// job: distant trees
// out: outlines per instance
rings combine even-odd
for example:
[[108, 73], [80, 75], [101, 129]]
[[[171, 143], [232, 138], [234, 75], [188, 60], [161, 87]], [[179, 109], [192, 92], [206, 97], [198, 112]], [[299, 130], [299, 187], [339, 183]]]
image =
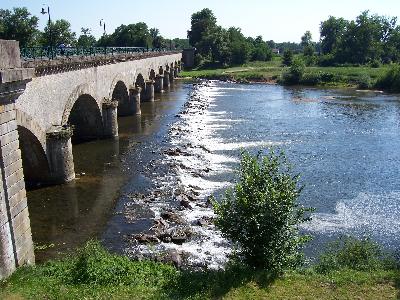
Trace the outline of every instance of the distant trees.
[[369, 11], [364, 11], [355, 20], [349, 21], [342, 18], [331, 17], [327, 20], [322, 22], [320, 26], [321, 44], [321, 50], [324, 55], [329, 55], [332, 63], [339, 63], [364, 64], [366, 63], [399, 61], [400, 41], [400, 26], [396, 25], [398, 19], [394, 17], [390, 18], [376, 15], [370, 15]]
[[77, 42], [77, 46], [82, 47], [91, 47], [95, 45], [96, 45], [97, 42], [95, 37], [92, 35], [91, 34], [91, 30], [88, 28], [81, 28], [81, 33], [82, 33], [79, 37]]
[[76, 33], [71, 30], [71, 25], [67, 20], [63, 19], [53, 21], [49, 24], [47, 23], [43, 31], [38, 31], [38, 18], [30, 14], [26, 7], [21, 8], [15, 8], [11, 10], [0, 9], [0, 39], [12, 39], [20, 41], [20, 47], [33, 46], [59, 46], [60, 44], [83, 47], [98, 46], [133, 47], [166, 48], [185, 48], [189, 46], [188, 39], [171, 39], [173, 40], [164, 39], [157, 28], [148, 28], [147, 24], [142, 22], [126, 25], [123, 24], [116, 28], [112, 34], [105, 34], [97, 40], [91, 33], [90, 28], [81, 28], [81, 33], [77, 40]]
[[36, 43], [38, 32], [37, 28], [38, 26], [38, 19], [36, 16], [32, 16], [28, 11], [27, 8], [13, 8], [13, 11], [8, 10], [0, 9], [0, 38], [5, 39], [18, 40], [23, 48], [25, 46], [30, 46]]
[[260, 36], [255, 39], [251, 38], [246, 38], [241, 31], [241, 29], [236, 27], [231, 27], [227, 29], [217, 25], [217, 19], [210, 9], [206, 8], [193, 14], [191, 18], [191, 28], [188, 32], [189, 44], [196, 48], [196, 60], [198, 64], [205, 63], [219, 64], [223, 65], [242, 64], [250, 60], [270, 60], [272, 57], [272, 51], [266, 42]]
[[57, 46], [61, 44], [70, 45], [76, 45], [76, 36], [75, 32], [72, 32], [70, 23], [64, 19], [53, 21], [45, 27], [43, 32], [40, 37], [40, 43], [43, 45], [48, 45]]

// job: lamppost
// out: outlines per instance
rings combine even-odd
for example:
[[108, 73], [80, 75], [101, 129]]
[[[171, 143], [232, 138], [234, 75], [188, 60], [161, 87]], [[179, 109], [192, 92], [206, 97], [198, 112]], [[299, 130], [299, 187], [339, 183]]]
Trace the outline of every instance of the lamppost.
[[100, 27], [103, 27], [103, 37], [106, 33], [106, 25], [104, 19], [101, 19], [100, 22]]
[[[55, 58], [53, 56], [53, 42], [52, 37], [51, 22], [51, 18], [49, 6], [47, 6], [47, 12], [46, 12], [44, 7], [42, 7], [41, 14], [43, 15], [48, 14], [49, 19], [48, 20], [49, 35], [50, 43], [51, 58]], [[45, 5], [44, 3], [43, 5]]]

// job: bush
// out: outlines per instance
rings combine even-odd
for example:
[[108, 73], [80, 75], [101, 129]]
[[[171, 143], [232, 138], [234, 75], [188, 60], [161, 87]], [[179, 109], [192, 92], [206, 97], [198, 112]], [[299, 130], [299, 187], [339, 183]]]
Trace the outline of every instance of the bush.
[[285, 66], [291, 66], [291, 65], [293, 61], [293, 57], [294, 55], [292, 50], [288, 49], [284, 50], [283, 56], [282, 63]]
[[362, 89], [368, 89], [372, 87], [372, 81], [371, 77], [367, 74], [363, 73], [365, 74], [361, 74], [358, 76], [357, 83], [358, 87]]
[[377, 80], [376, 87], [379, 88], [394, 92], [400, 92], [400, 65], [394, 65], [381, 77]]
[[305, 69], [305, 65], [303, 61], [299, 58], [298, 57], [293, 60], [293, 61], [292, 65], [290, 67], [288, 72], [284, 72], [283, 71], [282, 78], [283, 83], [289, 85], [298, 84], [302, 78], [304, 74]]
[[361, 271], [369, 271], [391, 269], [396, 267], [395, 259], [383, 252], [379, 245], [369, 239], [357, 239], [350, 237], [341, 237], [339, 240], [329, 244], [326, 252], [320, 256], [319, 260], [314, 269], [319, 273], [328, 273], [332, 271], [339, 270], [344, 268]]
[[298, 185], [298, 176], [293, 176], [290, 168], [283, 153], [277, 155], [271, 149], [265, 157], [260, 154], [253, 156], [244, 152], [241, 159], [240, 173], [240, 179], [233, 189], [229, 189], [220, 203], [214, 202], [214, 208], [217, 216], [216, 225], [225, 237], [232, 241], [237, 248], [237, 258], [253, 268], [265, 269], [275, 273], [279, 273], [286, 269], [295, 267], [302, 263], [302, 255], [300, 250], [309, 237], [299, 235], [298, 225], [309, 219], [304, 217], [304, 213], [309, 210], [298, 205], [297, 200], [301, 190]]
[[335, 57], [331, 54], [326, 54], [318, 57], [318, 62], [317, 62], [319, 66], [323, 67], [334, 66], [336, 62], [335, 59]]
[[146, 285], [161, 286], [176, 275], [176, 269], [172, 266], [165, 265], [150, 261], [131, 261], [128, 257], [112, 254], [106, 250], [96, 241], [89, 241], [84, 247], [80, 249], [72, 256], [59, 261], [50, 262], [45, 265], [42, 272], [44, 276], [60, 280], [66, 283], [77, 285], [82, 284], [105, 285]]

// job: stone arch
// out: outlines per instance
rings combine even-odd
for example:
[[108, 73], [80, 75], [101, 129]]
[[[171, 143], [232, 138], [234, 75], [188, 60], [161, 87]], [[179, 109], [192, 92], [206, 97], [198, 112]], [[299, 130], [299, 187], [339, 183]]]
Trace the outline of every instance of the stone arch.
[[94, 139], [101, 137], [103, 132], [103, 128], [101, 112], [97, 103], [95, 99], [91, 95], [87, 94], [83, 94], [78, 97], [73, 106], [70, 112], [68, 119], [68, 123], [73, 126], [74, 130], [73, 129], [72, 143], [77, 143], [86, 141]]
[[[68, 123], [68, 118], [69, 120], [70, 113], [75, 103], [80, 96], [85, 95], [95, 95], [94, 91], [90, 88], [89, 84], [85, 83], [78, 86], [75, 89], [70, 95], [68, 99], [67, 103], [64, 109], [61, 125], [64, 125]], [[96, 100], [96, 104], [98, 105], [97, 102]], [[54, 124], [57, 125], [59, 124]]]
[[118, 102], [118, 116], [123, 116], [132, 115], [134, 111], [134, 107], [129, 98], [129, 95], [127, 85], [122, 81], [118, 81], [115, 85], [113, 90], [112, 92], [111, 99], [119, 101]]
[[122, 76], [122, 74], [117, 74], [114, 78], [111, 84], [109, 92], [109, 98], [112, 99], [112, 96], [114, 92], [117, 85], [117, 84], [121, 84], [118, 82], [122, 82], [125, 86], [126, 87], [130, 86], [129, 85], [128, 81], [126, 81], [125, 77]]
[[145, 91], [146, 87], [145, 79], [141, 73], [139, 73], [136, 78], [134, 85], [136, 87], [140, 87], [141, 89], [140, 95], [141, 99], [144, 99], [145, 95]]
[[46, 132], [41, 127], [34, 119], [33, 117], [23, 111], [16, 109], [16, 117], [17, 125], [25, 128], [31, 132], [37, 139], [41, 145], [42, 149], [46, 152]]
[[21, 125], [18, 125], [17, 128], [19, 136], [19, 142], [20, 146], [23, 169], [24, 177], [27, 188], [33, 188], [39, 185], [44, 184], [48, 182], [50, 178], [50, 173], [49, 166], [45, 151], [43, 147], [42, 143], [36, 135], [30, 129], [25, 127]]

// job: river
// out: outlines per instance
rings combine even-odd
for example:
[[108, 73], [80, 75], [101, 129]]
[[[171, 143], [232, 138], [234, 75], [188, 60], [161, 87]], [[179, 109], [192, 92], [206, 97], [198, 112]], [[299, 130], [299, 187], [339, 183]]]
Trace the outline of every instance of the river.
[[[254, 152], [273, 146], [283, 148], [297, 173], [301, 173], [301, 183], [305, 186], [299, 200], [303, 205], [315, 208], [311, 222], [301, 228], [315, 238], [305, 249], [308, 257], [316, 257], [325, 243], [341, 235], [368, 236], [390, 249], [398, 249], [400, 245], [400, 129], [400, 96], [353, 90], [306, 88], [259, 84], [238, 84], [213, 81], [206, 84], [176, 83], [170, 92], [164, 93], [153, 103], [142, 103], [142, 116], [119, 118], [120, 136], [118, 140], [100, 140], [74, 146], [75, 169], [79, 176], [74, 183], [53, 187], [40, 188], [29, 192], [28, 197], [34, 242], [45, 249], [36, 251], [37, 260], [41, 261], [73, 249], [91, 237], [99, 237], [108, 248], [135, 258], [178, 253], [188, 265], [216, 267], [224, 262], [229, 251], [229, 244], [215, 230], [211, 222], [213, 215], [207, 199], [210, 194], [220, 195], [224, 189], [234, 184], [241, 148]], [[143, 244], [139, 232], [146, 232], [148, 238], [155, 233], [165, 232], [154, 245]]]

